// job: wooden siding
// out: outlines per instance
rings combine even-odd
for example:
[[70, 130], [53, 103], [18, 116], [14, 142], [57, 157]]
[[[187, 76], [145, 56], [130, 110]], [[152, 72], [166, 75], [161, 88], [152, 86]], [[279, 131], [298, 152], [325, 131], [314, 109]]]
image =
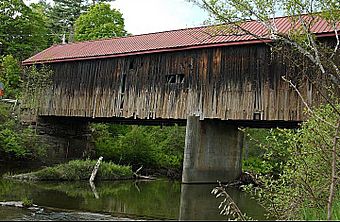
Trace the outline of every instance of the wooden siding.
[[[241, 120], [253, 120], [255, 111], [260, 114], [262, 120], [303, 120], [303, 105], [296, 92], [285, 82], [281, 79], [281, 75], [299, 76], [293, 68], [278, 54], [274, 55], [266, 45], [245, 45], [191, 50], [177, 52], [159, 53], [107, 59], [103, 59], [57, 63], [51, 65], [55, 73], [52, 89], [41, 102], [40, 115], [55, 116], [110, 117], [131, 117], [145, 119], [153, 119], [157, 118], [166, 119], [185, 119], [190, 115], [198, 115], [202, 118], [211, 118]], [[299, 87], [303, 95], [309, 98], [309, 103], [317, 102], [318, 96], [312, 94], [310, 84], [306, 81], [301, 81]]]

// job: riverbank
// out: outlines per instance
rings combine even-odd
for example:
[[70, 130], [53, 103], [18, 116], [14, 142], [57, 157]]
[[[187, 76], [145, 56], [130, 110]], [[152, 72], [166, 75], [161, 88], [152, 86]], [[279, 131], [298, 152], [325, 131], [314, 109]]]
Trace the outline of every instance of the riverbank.
[[[30, 180], [37, 181], [35, 180], [46, 181], [67, 181], [84, 180], [88, 180], [90, 177], [97, 160], [72, 160], [70, 162], [49, 167], [46, 167], [37, 171], [32, 172], [13, 175], [10, 174], [6, 174], [2, 177], [10, 179], [26, 180]], [[111, 162], [107, 162], [103, 161], [99, 167], [96, 179], [103, 180], [119, 180], [130, 179], [134, 178], [134, 174], [130, 166], [122, 166], [115, 164]]]

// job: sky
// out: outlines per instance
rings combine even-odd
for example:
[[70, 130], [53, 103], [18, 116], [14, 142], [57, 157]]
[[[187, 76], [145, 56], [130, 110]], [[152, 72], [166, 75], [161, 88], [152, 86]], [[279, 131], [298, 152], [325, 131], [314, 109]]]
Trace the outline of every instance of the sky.
[[[199, 26], [203, 25], [204, 21], [208, 19], [208, 14], [197, 6], [184, 0], [116, 0], [111, 3], [112, 7], [120, 10], [123, 15], [125, 22], [125, 30], [134, 35], [179, 29]], [[27, 3], [38, 2], [38, 0], [26, 0]]]

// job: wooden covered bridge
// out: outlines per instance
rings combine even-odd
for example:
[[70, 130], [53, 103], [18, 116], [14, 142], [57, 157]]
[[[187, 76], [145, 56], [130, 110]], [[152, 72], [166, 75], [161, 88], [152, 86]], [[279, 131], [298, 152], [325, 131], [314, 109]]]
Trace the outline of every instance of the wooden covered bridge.
[[[242, 125], [258, 127], [268, 127], [277, 126], [294, 127], [304, 119], [304, 107], [297, 94], [280, 76], [294, 77], [301, 93], [311, 105], [319, 103], [321, 97], [316, 94], [308, 81], [302, 78], [304, 70], [297, 71], [290, 60], [285, 58], [286, 50], [276, 51], [267, 43], [271, 41], [265, 38], [268, 33], [264, 27], [255, 21], [244, 23], [245, 28], [265, 39], [259, 40], [250, 35], [240, 33], [236, 35], [218, 26], [207, 26], [116, 38], [55, 45], [22, 62], [24, 66], [48, 64], [54, 72], [52, 87], [40, 102], [39, 117], [53, 117], [58, 123], [62, 118], [86, 121], [122, 121], [130, 123], [187, 123], [186, 147], [183, 174], [183, 182], [216, 182], [216, 180], [230, 180], [235, 178], [241, 173], [241, 156], [242, 136], [237, 127]], [[334, 35], [325, 22], [321, 21], [312, 28], [318, 38], [329, 38]], [[291, 29], [289, 18], [283, 17], [275, 19], [278, 29], [285, 33]]]

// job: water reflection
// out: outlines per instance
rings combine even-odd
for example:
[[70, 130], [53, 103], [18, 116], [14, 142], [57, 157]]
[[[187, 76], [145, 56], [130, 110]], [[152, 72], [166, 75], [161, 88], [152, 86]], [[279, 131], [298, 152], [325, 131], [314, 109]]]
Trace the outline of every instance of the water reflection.
[[[44, 182], [26, 183], [0, 179], [0, 201], [19, 201], [26, 197], [33, 200], [33, 203], [43, 207], [76, 211], [82, 212], [103, 213], [107, 213], [113, 216], [140, 219], [186, 220], [226, 220], [226, 217], [219, 215], [218, 206], [221, 200], [214, 197], [210, 192], [215, 185], [193, 185], [181, 184], [180, 181], [157, 180], [153, 181], [116, 181], [96, 182], [93, 190], [88, 181], [78, 182]], [[263, 210], [257, 203], [244, 193], [237, 190], [232, 190], [228, 193], [235, 201], [243, 211], [253, 218], [259, 220], [263, 219]], [[0, 218], [3, 218], [4, 210], [0, 211]]]
[[[181, 191], [181, 196], [180, 213], [179, 220], [228, 220], [227, 216], [219, 215], [220, 210], [218, 207], [223, 198], [217, 198], [211, 193], [212, 189], [218, 184], [182, 184]], [[248, 193], [242, 192], [235, 188], [229, 188], [227, 191], [230, 196], [234, 201], [243, 213], [255, 220], [266, 220], [265, 216], [265, 209], [258, 204]]]
[[181, 196], [180, 211], [179, 220], [226, 220], [226, 217], [219, 214], [218, 206], [220, 202], [210, 193], [214, 186], [215, 185], [209, 184], [182, 184], [181, 189]]
[[115, 215], [124, 215], [128, 217], [139, 218], [146, 218], [173, 219], [177, 220], [179, 212], [180, 194], [180, 182], [176, 181], [157, 180], [155, 181], [109, 181], [101, 182], [96, 184], [96, 194], [99, 198], [97, 199], [92, 191], [88, 181], [78, 182], [47, 182], [25, 183], [7, 180], [0, 180], [0, 201], [6, 201], [15, 200], [19, 201], [26, 197], [33, 200], [35, 205], [62, 209], [95, 212], [106, 212]]

